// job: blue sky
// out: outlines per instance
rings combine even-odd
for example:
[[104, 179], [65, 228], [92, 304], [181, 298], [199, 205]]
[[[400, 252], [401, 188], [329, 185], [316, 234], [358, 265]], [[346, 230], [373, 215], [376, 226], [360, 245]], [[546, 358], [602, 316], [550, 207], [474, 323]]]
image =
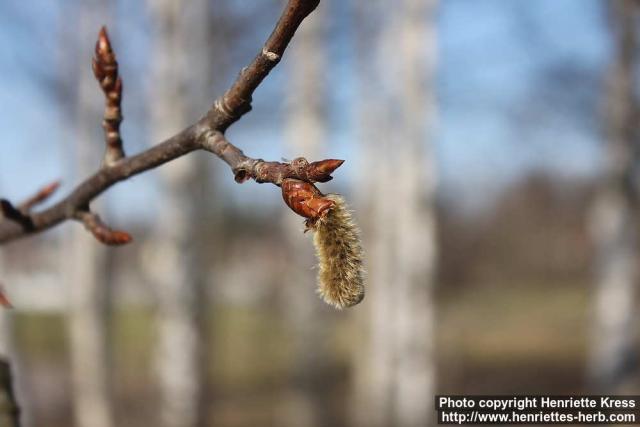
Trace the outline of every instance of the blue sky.
[[[544, 169], [564, 177], [592, 175], [598, 168], [601, 144], [597, 125], [600, 93], [602, 89], [601, 75], [609, 59], [609, 38], [605, 24], [603, 3], [598, 1], [568, 1], [538, 0], [534, 2], [478, 1], [455, 0], [446, 2], [440, 16], [440, 64], [438, 85], [441, 116], [437, 144], [444, 183], [472, 196], [479, 189], [499, 188], [533, 169]], [[563, 67], [568, 76], [562, 76]]]
[[[611, 56], [603, 2], [594, 0], [537, 0], [533, 2], [508, 2], [504, 0], [443, 0], [438, 15], [439, 57], [437, 87], [439, 119], [434, 133], [442, 193], [468, 207], [480, 207], [501, 189], [534, 169], [548, 170], [562, 178], [591, 177], [600, 167], [599, 99], [602, 89], [602, 75]], [[0, 195], [17, 201], [42, 184], [60, 177], [65, 181], [65, 192], [73, 186], [69, 174], [69, 142], [64, 140], [65, 116], [42, 83], [41, 76], [57, 66], [61, 46], [56, 46], [58, 30], [72, 26], [62, 14], [58, 3], [41, 0], [0, 7], [4, 18], [0, 18], [0, 129], [4, 129], [0, 143]], [[144, 56], [149, 44], [142, 9], [125, 10], [124, 6], [108, 22], [117, 28], [114, 36], [126, 85], [124, 135], [132, 153], [147, 144], [142, 123], [144, 104], [140, 99], [144, 91]], [[273, 105], [267, 94], [280, 92], [286, 81], [286, 66], [281, 65], [255, 94], [254, 111], [229, 131], [233, 141], [252, 156], [274, 159], [288, 156], [282, 149], [280, 127], [283, 105]], [[352, 107], [354, 73], [350, 62], [353, 46], [345, 35], [332, 42], [336, 63], [328, 77], [337, 89], [332, 96], [335, 123], [328, 155], [350, 159], [354, 156]], [[114, 203], [114, 216], [124, 218], [130, 214], [152, 215], [158, 188], [154, 176], [143, 176], [116, 188], [109, 197]], [[243, 203], [255, 197], [271, 200], [273, 189], [247, 183], [231, 193], [234, 203]], [[230, 172], [221, 167], [220, 180], [234, 186]], [[349, 25], [349, 18], [336, 17], [336, 26]], [[256, 49], [260, 44], [267, 31], [256, 35]], [[338, 0], [325, 0], [330, 6], [340, 8]], [[124, 2], [130, 7], [141, 2]], [[92, 45], [93, 40], [77, 40]], [[352, 177], [348, 169], [340, 173]]]

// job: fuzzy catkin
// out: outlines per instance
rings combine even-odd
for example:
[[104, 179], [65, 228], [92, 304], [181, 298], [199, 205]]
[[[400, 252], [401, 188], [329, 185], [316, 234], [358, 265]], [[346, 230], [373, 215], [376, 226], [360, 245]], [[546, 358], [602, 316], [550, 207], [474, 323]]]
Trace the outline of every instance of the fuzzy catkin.
[[319, 264], [317, 292], [325, 302], [339, 309], [355, 305], [362, 301], [365, 293], [364, 286], [363, 250], [360, 242], [359, 231], [352, 218], [343, 198], [338, 195], [330, 194], [325, 197], [335, 202], [335, 206], [323, 217], [315, 222], [311, 227], [314, 232], [314, 243]]

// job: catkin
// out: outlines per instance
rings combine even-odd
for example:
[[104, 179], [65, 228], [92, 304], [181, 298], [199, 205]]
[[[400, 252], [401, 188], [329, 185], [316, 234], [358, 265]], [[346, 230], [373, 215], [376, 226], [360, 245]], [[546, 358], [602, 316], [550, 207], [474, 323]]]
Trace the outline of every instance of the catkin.
[[325, 197], [335, 202], [335, 206], [325, 215], [310, 226], [314, 233], [314, 243], [319, 264], [317, 293], [323, 298], [325, 302], [339, 309], [356, 305], [364, 299], [364, 282], [363, 253], [358, 230], [347, 207], [343, 198], [338, 195], [330, 194]]

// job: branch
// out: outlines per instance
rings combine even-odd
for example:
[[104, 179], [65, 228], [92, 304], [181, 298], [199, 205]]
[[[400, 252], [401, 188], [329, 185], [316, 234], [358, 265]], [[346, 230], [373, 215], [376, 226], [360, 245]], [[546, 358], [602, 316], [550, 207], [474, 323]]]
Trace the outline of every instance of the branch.
[[16, 207], [9, 201], [5, 199], [0, 199], [0, 212], [4, 221], [12, 221], [21, 226], [22, 228], [29, 229], [33, 227], [32, 219], [29, 214], [30, 211], [34, 206], [43, 202], [51, 196], [59, 186], [59, 182], [57, 181], [43, 187], [35, 194], [27, 199]]
[[33, 229], [32, 219], [26, 214], [17, 209], [12, 203], [5, 199], [0, 199], [0, 213], [2, 213], [2, 217], [3, 221], [1, 224], [10, 222], [19, 226], [25, 230], [29, 230]]
[[214, 108], [208, 112], [212, 128], [223, 132], [243, 115], [251, 110], [252, 95], [255, 90], [272, 69], [279, 63], [285, 50], [302, 21], [318, 6], [320, 0], [289, 0], [274, 30], [266, 42], [261, 51], [247, 67], [243, 69], [230, 89], [214, 103]]
[[[68, 195], [60, 201], [42, 212], [21, 212], [8, 202], [2, 204], [4, 213], [6, 207], [8, 213], [0, 223], [0, 244], [45, 230], [69, 219], [79, 219], [87, 225], [86, 217], [91, 201], [113, 185], [130, 177], [161, 165], [196, 150], [203, 149], [214, 153], [231, 166], [237, 182], [253, 179], [260, 183], [267, 182], [280, 185], [285, 178], [292, 178], [312, 182], [325, 182], [331, 179], [331, 173], [342, 164], [342, 160], [327, 160], [309, 163], [305, 159], [299, 158], [290, 163], [270, 162], [245, 156], [243, 152], [225, 139], [223, 132], [243, 115], [251, 110], [251, 99], [254, 91], [279, 61], [300, 24], [319, 5], [319, 0], [289, 0], [275, 28], [260, 52], [249, 65], [242, 70], [233, 85], [218, 99], [203, 118], [165, 141], [132, 157], [125, 157], [116, 153], [120, 140], [116, 119], [120, 119], [121, 83], [117, 85], [117, 69], [114, 70], [115, 59], [109, 43], [106, 31], [101, 31], [96, 48], [94, 71], [107, 98], [105, 112], [105, 135], [107, 142], [107, 153], [103, 166], [94, 174], [81, 183]], [[100, 240], [101, 232], [96, 233], [96, 228], [87, 227]], [[110, 132], [117, 130], [117, 140]], [[114, 114], [117, 105], [118, 115]]]
[[275, 162], [270, 162], [259, 159], [255, 159], [248, 157], [238, 148], [229, 142], [221, 132], [213, 132], [205, 136], [202, 142], [202, 148], [217, 155], [232, 168], [236, 182], [242, 183], [249, 179], [253, 179], [259, 183], [272, 183], [279, 186], [285, 178], [294, 178], [311, 182], [326, 182], [332, 179], [331, 173], [343, 164], [344, 160], [330, 159], [309, 163], [304, 157], [297, 158], [289, 163]]

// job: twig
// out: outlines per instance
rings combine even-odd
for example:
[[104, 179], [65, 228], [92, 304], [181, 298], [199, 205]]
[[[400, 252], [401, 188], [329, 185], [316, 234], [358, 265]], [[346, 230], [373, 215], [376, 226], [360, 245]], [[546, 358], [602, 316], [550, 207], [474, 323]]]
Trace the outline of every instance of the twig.
[[126, 232], [117, 230], [113, 230], [103, 223], [100, 217], [96, 214], [89, 211], [79, 211], [76, 215], [76, 219], [82, 222], [87, 230], [91, 232], [97, 240], [107, 245], [123, 245], [133, 240], [130, 234]]
[[[0, 244], [48, 229], [66, 220], [75, 219], [87, 212], [91, 201], [116, 183], [180, 157], [195, 150], [204, 149], [217, 155], [230, 165], [238, 183], [252, 178], [259, 182], [268, 182], [280, 185], [285, 178], [294, 178], [312, 182], [324, 182], [330, 179], [331, 173], [343, 163], [339, 160], [328, 160], [310, 163], [300, 158], [291, 163], [269, 162], [245, 156], [242, 151], [225, 139], [223, 132], [243, 115], [251, 109], [251, 97], [256, 88], [280, 60], [286, 48], [300, 24], [319, 5], [319, 0], [289, 0], [277, 24], [261, 51], [247, 67], [243, 69], [229, 90], [215, 101], [214, 105], [202, 119], [163, 142], [133, 157], [121, 157], [118, 161], [106, 162], [105, 166], [76, 187], [72, 192], [60, 201], [42, 212], [23, 214], [19, 221], [5, 217], [0, 223]], [[98, 50], [102, 51], [101, 42], [99, 38]], [[107, 95], [107, 110], [110, 101]]]
[[27, 214], [33, 207], [45, 201], [58, 189], [60, 185], [60, 181], [55, 181], [43, 187], [35, 194], [18, 205], [17, 209], [23, 213]]
[[204, 137], [202, 143], [202, 148], [215, 154], [228, 164], [232, 168], [236, 182], [241, 183], [249, 179], [253, 179], [260, 183], [273, 183], [279, 186], [285, 178], [295, 178], [311, 182], [326, 182], [332, 179], [331, 173], [343, 164], [344, 160], [330, 159], [309, 163], [304, 157], [296, 158], [291, 163], [273, 162], [268, 162], [261, 159], [255, 159], [248, 157], [238, 148], [232, 144], [219, 132], [212, 132]]
[[208, 114], [212, 128], [220, 131], [224, 131], [244, 114], [251, 110], [252, 95], [255, 90], [272, 69], [279, 63], [285, 50], [302, 21], [318, 6], [320, 0], [289, 0], [274, 30], [266, 42], [262, 50], [247, 67], [243, 69], [230, 89], [214, 103], [214, 108]]
[[103, 162], [105, 166], [112, 166], [125, 155], [120, 134], [120, 124], [123, 118], [121, 112], [122, 90], [122, 80], [118, 74], [118, 65], [115, 54], [112, 49], [111, 44], [106, 28], [103, 26], [100, 31], [95, 48], [95, 55], [92, 61], [92, 67], [94, 74], [100, 85], [105, 96], [105, 108], [102, 126], [104, 131], [106, 145], [106, 149]]
[[0, 213], [2, 213], [2, 217], [3, 223], [11, 223], [15, 224], [25, 230], [29, 230], [33, 229], [33, 224], [32, 220], [29, 215], [22, 212], [13, 205], [12, 203], [5, 199], [0, 199]]

